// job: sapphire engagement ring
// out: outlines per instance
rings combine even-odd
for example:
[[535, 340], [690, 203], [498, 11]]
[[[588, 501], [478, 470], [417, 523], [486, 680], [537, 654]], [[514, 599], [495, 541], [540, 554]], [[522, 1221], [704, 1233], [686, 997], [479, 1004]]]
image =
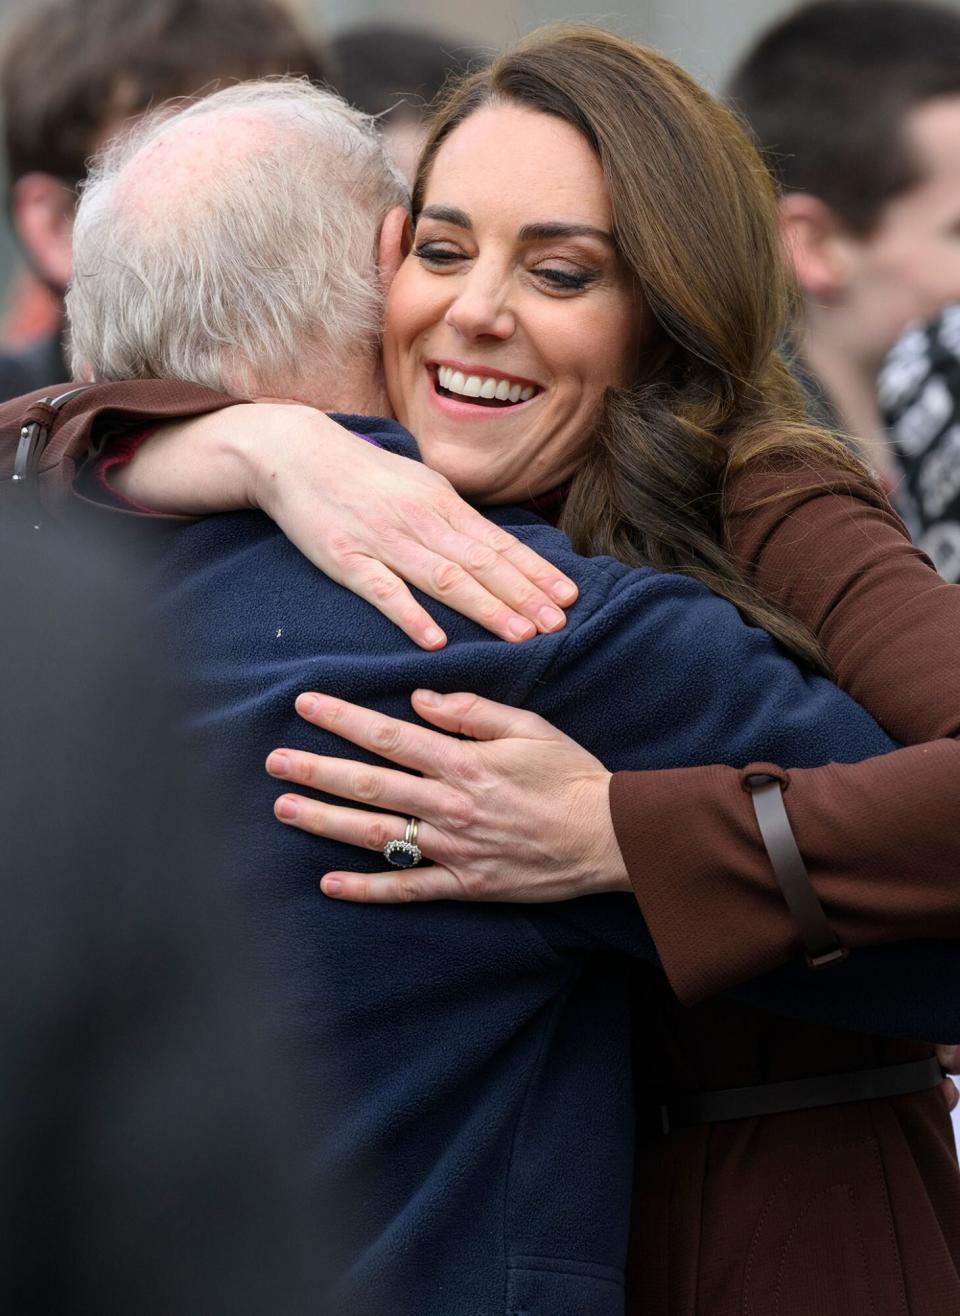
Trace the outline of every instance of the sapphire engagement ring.
[[423, 857], [422, 853], [417, 843], [419, 820], [412, 816], [407, 823], [403, 840], [392, 840], [385, 845], [382, 852], [386, 860], [395, 867], [404, 868], [412, 867], [420, 863]]

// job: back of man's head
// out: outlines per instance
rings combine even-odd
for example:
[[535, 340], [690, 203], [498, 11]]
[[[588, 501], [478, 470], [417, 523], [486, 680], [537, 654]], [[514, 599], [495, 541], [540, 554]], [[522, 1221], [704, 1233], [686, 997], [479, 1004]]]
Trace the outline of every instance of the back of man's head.
[[188, 380], [242, 396], [267, 395], [311, 399], [322, 384], [315, 374], [341, 368], [348, 359], [374, 357], [382, 311], [376, 259], [378, 231], [388, 210], [407, 201], [405, 186], [387, 163], [372, 121], [331, 93], [294, 79], [243, 83], [206, 98], [173, 115], [147, 116], [125, 139], [117, 138], [92, 167], [77, 212], [74, 236], [75, 275], [67, 300], [75, 372], [103, 380], [152, 377]]
[[729, 97], [745, 117], [785, 191], [809, 193], [823, 200], [852, 232], [865, 234], [874, 226], [887, 202], [919, 182], [919, 167], [903, 128], [908, 112], [940, 97], [960, 95], [960, 14], [946, 8], [913, 0], [816, 0], [772, 27], [749, 52], [730, 82]]

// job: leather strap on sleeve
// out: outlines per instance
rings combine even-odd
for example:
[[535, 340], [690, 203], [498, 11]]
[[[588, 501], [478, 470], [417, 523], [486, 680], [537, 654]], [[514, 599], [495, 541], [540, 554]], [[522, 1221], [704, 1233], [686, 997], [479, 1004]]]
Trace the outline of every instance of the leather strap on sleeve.
[[813, 886], [796, 842], [784, 804], [782, 783], [776, 776], [762, 771], [745, 774], [744, 785], [751, 796], [758, 827], [778, 884], [790, 911], [804, 947], [807, 963], [810, 968], [819, 968], [845, 959], [848, 952], [839, 942], [827, 919], [821, 903]]
[[239, 400], [195, 384], [163, 380], [136, 380], [39, 390], [0, 405], [0, 508], [30, 506], [55, 514], [62, 513], [70, 500], [74, 476], [99, 434], [116, 429], [142, 428], [152, 423], [201, 415], [233, 404]]

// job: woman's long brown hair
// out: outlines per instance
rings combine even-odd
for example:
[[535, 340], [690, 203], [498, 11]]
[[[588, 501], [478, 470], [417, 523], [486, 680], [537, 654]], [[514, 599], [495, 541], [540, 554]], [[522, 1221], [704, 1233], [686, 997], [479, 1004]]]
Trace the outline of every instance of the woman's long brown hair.
[[630, 565], [648, 565], [694, 577], [734, 604], [748, 622], [764, 627], [793, 654], [822, 671], [826, 667], [819, 645], [807, 627], [763, 598], [724, 544], [724, 495], [732, 474], [787, 463], [808, 486], [869, 478], [865, 469], [838, 438], [808, 422], [802, 396], [778, 352], [794, 301], [781, 244], [774, 184], [739, 121], [664, 55], [598, 28], [575, 25], [542, 29], [455, 86], [433, 120], [414, 188], [414, 214], [418, 213], [433, 160], [446, 137], [473, 112], [491, 102], [516, 104], [560, 118], [578, 130], [596, 151], [606, 178], [617, 248], [657, 326], [640, 353], [633, 387], [608, 391], [585, 461], [573, 482], [561, 523], [579, 552], [611, 555]]

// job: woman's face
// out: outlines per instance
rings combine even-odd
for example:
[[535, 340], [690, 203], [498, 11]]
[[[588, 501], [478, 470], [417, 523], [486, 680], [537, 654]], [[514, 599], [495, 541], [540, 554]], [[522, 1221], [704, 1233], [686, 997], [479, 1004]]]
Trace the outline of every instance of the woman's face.
[[395, 278], [387, 299], [384, 356], [388, 392], [398, 419], [417, 436], [424, 460], [465, 494], [490, 503], [522, 500], [569, 479], [582, 458], [605, 388], [627, 384], [633, 379], [645, 314], [613, 243], [607, 190], [598, 158], [578, 132], [559, 119], [514, 105], [500, 105], [481, 108], [451, 133], [439, 150], [429, 176], [411, 250]]

